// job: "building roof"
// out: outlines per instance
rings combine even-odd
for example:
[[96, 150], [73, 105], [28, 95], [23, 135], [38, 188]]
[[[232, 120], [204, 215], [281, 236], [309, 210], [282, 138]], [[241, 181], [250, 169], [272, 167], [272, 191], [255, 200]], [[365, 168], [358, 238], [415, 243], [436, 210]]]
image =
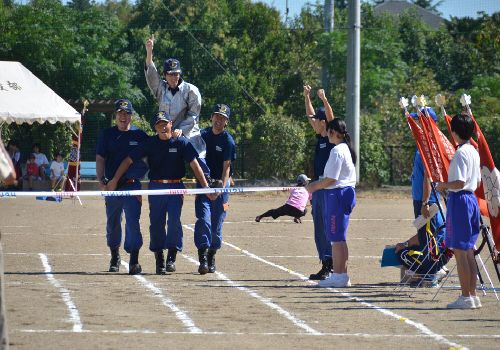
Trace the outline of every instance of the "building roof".
[[389, 0], [375, 6], [374, 10], [376, 14], [386, 13], [394, 15], [398, 15], [404, 12], [409, 10], [414, 9], [419, 17], [432, 28], [439, 29], [444, 23], [444, 19], [438, 15], [432, 12], [417, 5], [404, 1], [393, 0]]

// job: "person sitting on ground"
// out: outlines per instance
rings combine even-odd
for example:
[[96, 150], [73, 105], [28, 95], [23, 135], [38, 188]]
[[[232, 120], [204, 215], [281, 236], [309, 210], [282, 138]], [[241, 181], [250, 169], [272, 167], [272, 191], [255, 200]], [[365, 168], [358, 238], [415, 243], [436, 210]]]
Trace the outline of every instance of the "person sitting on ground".
[[[430, 221], [429, 227], [426, 225], [420, 228], [417, 233], [406, 241], [401, 243], [397, 243], [395, 247], [395, 252], [399, 260], [402, 264], [402, 270], [401, 274], [402, 282], [413, 284], [417, 286], [427, 286], [428, 282], [432, 286], [447, 274], [447, 270], [444, 265], [448, 262], [449, 258], [444, 252], [445, 247], [443, 246], [445, 234], [444, 219], [439, 211]], [[426, 218], [430, 216], [429, 209], [434, 203], [439, 204], [440, 197], [438, 193], [432, 190], [430, 179], [425, 172], [421, 154], [417, 149], [414, 154], [412, 176], [411, 175], [413, 207], [415, 219], [421, 214]], [[426, 107], [430, 117], [437, 123], [438, 117], [432, 108]], [[411, 116], [418, 121], [418, 117], [417, 113], [411, 113]], [[434, 248], [434, 252], [429, 247]]]
[[51, 163], [50, 169], [51, 189], [56, 190], [62, 191], [64, 187], [66, 179], [65, 174], [65, 169], [61, 152], [57, 152], [55, 157], [57, 158]]
[[260, 222], [262, 218], [271, 216], [275, 219], [281, 216], [285, 216], [286, 215], [294, 217], [294, 223], [301, 223], [301, 217], [306, 215], [307, 211], [306, 207], [308, 200], [310, 200], [311, 196], [305, 188], [311, 179], [304, 174], [300, 174], [297, 178], [297, 189], [293, 189], [290, 191], [290, 195], [286, 203], [282, 206], [278, 208], [269, 210], [255, 218], [255, 222]]
[[34, 143], [32, 147], [32, 152], [35, 156], [35, 160], [38, 166], [39, 177], [43, 180], [46, 178], [45, 169], [49, 167], [49, 163], [47, 158], [45, 154], [41, 152], [41, 147], [39, 143]]
[[26, 178], [28, 182], [28, 189], [31, 191], [33, 188], [33, 182], [34, 180], [38, 180], [40, 179], [39, 174], [39, 168], [37, 163], [36, 162], [36, 158], [35, 154], [30, 154], [28, 160], [26, 164]]

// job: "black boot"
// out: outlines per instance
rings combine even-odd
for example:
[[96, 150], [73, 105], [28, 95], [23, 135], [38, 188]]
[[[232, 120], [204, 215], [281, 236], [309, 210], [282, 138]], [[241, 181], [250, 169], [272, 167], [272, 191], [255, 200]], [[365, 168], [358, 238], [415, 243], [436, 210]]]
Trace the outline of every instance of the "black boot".
[[156, 274], [159, 275], [164, 275], [166, 274], [166, 270], [164, 257], [163, 250], [154, 253], [156, 262]]
[[198, 249], [198, 253], [200, 265], [199, 264], [198, 272], [202, 275], [203, 275], [209, 272], [207, 257], [207, 248], [201, 248], [203, 249]]
[[333, 260], [331, 257], [322, 261], [322, 267], [319, 272], [315, 274], [311, 274], [309, 278], [311, 280], [323, 280], [330, 276], [328, 275], [332, 272], [333, 267]]
[[129, 275], [136, 275], [141, 273], [142, 272], [142, 268], [138, 261], [139, 251], [137, 250], [138, 251], [133, 251], [130, 253], [129, 270]]
[[174, 272], [176, 271], [176, 267], [175, 265], [177, 250], [174, 248], [170, 248], [172, 249], [168, 249], [168, 252], [166, 262], [166, 271], [169, 272]]
[[111, 257], [109, 269], [108, 271], [111, 272], [119, 272], [119, 268], [120, 266], [121, 260], [119, 252], [119, 248], [115, 248], [110, 250], [111, 254]]
[[208, 272], [210, 273], [214, 273], [216, 269], [215, 260], [216, 249], [209, 249], [207, 254]]

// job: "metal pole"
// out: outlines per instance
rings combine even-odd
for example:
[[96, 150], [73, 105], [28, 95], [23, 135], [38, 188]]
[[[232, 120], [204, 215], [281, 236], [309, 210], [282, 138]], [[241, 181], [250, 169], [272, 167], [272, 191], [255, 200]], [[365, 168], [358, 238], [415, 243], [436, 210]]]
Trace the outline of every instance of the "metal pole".
[[[333, 32], [334, 24], [334, 0], [324, 0], [324, 29], [327, 34]], [[330, 84], [328, 70], [328, 65], [331, 59], [330, 49], [328, 48], [327, 56], [327, 60], [323, 63], [322, 68], [321, 78], [323, 90], [324, 88], [327, 93], [330, 91]]]
[[348, 41], [347, 64], [347, 80], [346, 113], [347, 111], [346, 122], [348, 131], [352, 136], [354, 149], [358, 157], [356, 168], [357, 180], [360, 181], [359, 150], [359, 139], [360, 101], [360, 31], [361, 27], [360, 10], [360, 0], [352, 0], [348, 2]]

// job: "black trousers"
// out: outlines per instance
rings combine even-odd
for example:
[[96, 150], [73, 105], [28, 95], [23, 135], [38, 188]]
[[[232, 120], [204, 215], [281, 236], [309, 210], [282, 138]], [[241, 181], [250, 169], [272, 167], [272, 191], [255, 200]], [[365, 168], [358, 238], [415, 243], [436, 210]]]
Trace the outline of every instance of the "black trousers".
[[269, 210], [259, 216], [262, 218], [265, 217], [273, 217], [273, 219], [275, 219], [281, 216], [291, 216], [295, 218], [299, 218], [307, 214], [307, 209], [303, 210], [305, 211], [300, 211], [300, 210], [288, 204], [286, 204], [278, 208]]

